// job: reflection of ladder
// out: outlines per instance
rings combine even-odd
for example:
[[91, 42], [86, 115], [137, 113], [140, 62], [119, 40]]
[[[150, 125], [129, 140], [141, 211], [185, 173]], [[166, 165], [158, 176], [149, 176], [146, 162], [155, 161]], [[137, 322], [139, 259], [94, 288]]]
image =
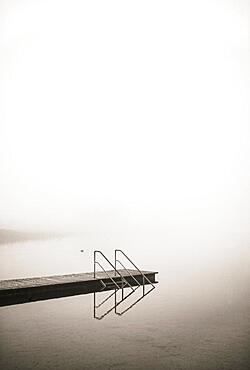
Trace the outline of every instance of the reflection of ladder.
[[[103, 272], [107, 277], [106, 281], [101, 280], [102, 286], [102, 291], [107, 290], [114, 290], [110, 295], [97, 304], [96, 299], [96, 293], [94, 293], [94, 318], [101, 320], [103, 318], [107, 315], [114, 310], [116, 314], [120, 316], [126, 312], [130, 309], [152, 291], [155, 287], [153, 283], [132, 261], [122, 250], [116, 248], [115, 253], [115, 261], [114, 265], [101, 251], [94, 251], [94, 278], [98, 278], [98, 273], [95, 267], [99, 266]], [[123, 302], [129, 298], [139, 287], [142, 287], [142, 296], [134, 302], [120, 312], [118, 312], [117, 307]], [[97, 310], [113, 297], [115, 298], [113, 306], [105, 311], [101, 316], [97, 315]], [[112, 267], [113, 271], [109, 271], [106, 270], [101, 263], [96, 260], [98, 255], [104, 259], [108, 265]], [[126, 267], [122, 261], [121, 263], [121, 257], [122, 257], [133, 266], [137, 270], [131, 270]], [[119, 300], [117, 300], [117, 293], [121, 289], [122, 298]], [[130, 288], [131, 291], [125, 296], [124, 288]], [[145, 286], [149, 284], [151, 285], [150, 289], [146, 293]], [[122, 266], [123, 270], [116, 269], [118, 265]], [[113, 277], [111, 276], [111, 272], [112, 272]]]

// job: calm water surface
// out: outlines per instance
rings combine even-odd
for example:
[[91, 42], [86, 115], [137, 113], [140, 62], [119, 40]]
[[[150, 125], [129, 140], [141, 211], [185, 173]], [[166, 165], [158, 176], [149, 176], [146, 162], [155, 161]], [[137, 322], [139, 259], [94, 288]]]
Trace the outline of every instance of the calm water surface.
[[[249, 249], [223, 251], [214, 254], [186, 249], [176, 248], [175, 251], [158, 248], [157, 252], [151, 248], [140, 247], [136, 248], [123, 248], [141, 268], [159, 271], [157, 288], [121, 317], [111, 313], [99, 321], [93, 318], [93, 298], [92, 294], [4, 307], [0, 308], [1, 326], [1, 369], [7, 370], [14, 369], [164, 369], [226, 369], [239, 370], [248, 368], [249, 360], [250, 298], [249, 289]], [[40, 241], [33, 241], [2, 245], [0, 249], [1, 265], [1, 279], [92, 271], [93, 250], [98, 247], [98, 243], [84, 240], [80, 237]], [[112, 259], [113, 246], [108, 247], [108, 243], [102, 249]], [[108, 293], [100, 293], [97, 299], [101, 299]]]

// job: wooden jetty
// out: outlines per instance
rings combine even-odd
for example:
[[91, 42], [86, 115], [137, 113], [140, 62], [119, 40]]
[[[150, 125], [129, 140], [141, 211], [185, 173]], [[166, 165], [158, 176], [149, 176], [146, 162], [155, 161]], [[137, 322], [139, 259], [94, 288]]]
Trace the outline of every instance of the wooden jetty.
[[82, 273], [66, 275], [39, 277], [21, 279], [7, 280], [0, 281], [0, 306], [4, 306], [23, 303], [50, 299], [83, 294], [92, 293], [100, 291], [112, 290], [117, 289], [117, 285], [122, 288], [123, 277], [128, 284], [132, 286], [155, 283], [155, 276], [158, 272], [148, 271], [141, 271], [130, 269], [122, 269], [118, 270], [113, 270], [102, 272], [96, 272], [96, 278], [93, 273]]

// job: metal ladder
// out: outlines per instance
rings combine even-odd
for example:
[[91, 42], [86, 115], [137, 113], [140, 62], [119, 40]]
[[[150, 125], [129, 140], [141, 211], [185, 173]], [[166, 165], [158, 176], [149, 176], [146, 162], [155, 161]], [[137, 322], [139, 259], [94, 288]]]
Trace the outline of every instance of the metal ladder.
[[[115, 263], [113, 264], [101, 251], [97, 250], [94, 251], [94, 278], [98, 277], [97, 276], [96, 266], [98, 265], [107, 276], [110, 280], [110, 284], [101, 280], [103, 286], [101, 290], [102, 291], [107, 288], [113, 287], [114, 291], [107, 297], [97, 304], [96, 295], [98, 293], [94, 293], [94, 318], [101, 320], [107, 315], [114, 310], [117, 315], [121, 316], [130, 309], [152, 291], [155, 287], [154, 285], [147, 277], [122, 250], [116, 248], [115, 253]], [[118, 313], [117, 307], [123, 302], [131, 296], [141, 285], [143, 288], [143, 293], [141, 297], [128, 307], [122, 311]], [[131, 273], [125, 266], [117, 257], [119, 254], [124, 257], [139, 272], [142, 277], [142, 284]], [[115, 281], [96, 258], [99, 254], [112, 268], [115, 272], [115, 275], [118, 275], [120, 277], [120, 281]], [[114, 305], [110, 308], [103, 314], [99, 316], [97, 314], [97, 309], [101, 307], [104, 303], [110, 300], [114, 295], [115, 297]], [[119, 263], [127, 273], [136, 283], [135, 289], [128, 281], [119, 271], [116, 267]], [[145, 284], [146, 280], [151, 286], [150, 290], [145, 293]], [[131, 290], [130, 294], [124, 295], [124, 287], [129, 287]], [[119, 300], [117, 300], [117, 291], [122, 289], [122, 298]]]
[[[115, 269], [119, 263], [136, 282], [138, 286], [134, 289], [137, 290], [141, 285], [143, 289], [143, 291], [142, 296], [138, 299], [132, 304], [122, 311], [118, 313], [117, 309], [118, 303], [117, 305], [115, 300], [115, 313], [120, 316], [124, 314], [126, 312], [133, 307], [147, 295], [152, 292], [155, 288], [155, 286], [148, 278], [134, 263], [122, 250], [116, 248], [115, 253]], [[119, 256], [119, 253], [129, 261], [133, 266], [140, 274], [142, 277], [143, 284], [142, 284], [133, 276], [132, 275], [120, 260], [118, 260], [117, 256]], [[145, 281], [147, 281], [151, 286], [151, 287], [146, 293], [145, 290]], [[122, 302], [127, 298], [125, 298], [120, 302]]]

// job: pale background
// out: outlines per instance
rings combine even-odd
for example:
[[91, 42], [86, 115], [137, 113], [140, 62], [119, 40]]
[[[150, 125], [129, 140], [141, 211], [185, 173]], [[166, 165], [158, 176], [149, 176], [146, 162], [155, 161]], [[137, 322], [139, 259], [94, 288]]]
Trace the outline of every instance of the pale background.
[[93, 250], [100, 249], [112, 260], [115, 247], [123, 249], [140, 268], [159, 271], [157, 288], [120, 318], [112, 313], [101, 321], [93, 320], [93, 295], [82, 295], [1, 308], [0, 368], [7, 370], [59, 369], [176, 370], [245, 370], [249, 368], [250, 278], [250, 148], [249, 117], [250, 77], [249, 30], [250, 2], [246, 0], [105, 1], [61, 0], [0, 0], [1, 49], [0, 120], [0, 279], [6, 279], [93, 271]]
[[237, 272], [245, 265], [249, 254], [250, 229], [249, 224], [250, 195], [249, 74], [249, 21], [250, 9], [248, 1], [205, 0], [177, 1], [13, 1], [1, 1], [1, 94], [0, 155], [0, 226], [4, 229], [78, 231], [92, 234], [92, 245], [101, 247], [105, 245], [157, 250], [166, 256], [180, 249], [188, 256], [195, 251], [213, 260], [230, 255], [237, 258]]

